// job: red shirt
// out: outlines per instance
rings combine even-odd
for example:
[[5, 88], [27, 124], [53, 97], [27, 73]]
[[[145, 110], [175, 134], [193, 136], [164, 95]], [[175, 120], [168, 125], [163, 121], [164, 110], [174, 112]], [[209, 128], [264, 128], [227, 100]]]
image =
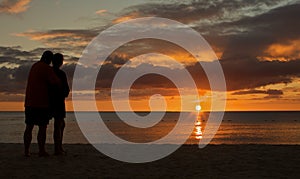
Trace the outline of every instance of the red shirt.
[[32, 65], [29, 75], [27, 83], [25, 102], [25, 107], [49, 108], [49, 88], [52, 86], [58, 86], [60, 85], [60, 81], [58, 77], [55, 74], [53, 70], [49, 65], [44, 62], [40, 61], [39, 61]]

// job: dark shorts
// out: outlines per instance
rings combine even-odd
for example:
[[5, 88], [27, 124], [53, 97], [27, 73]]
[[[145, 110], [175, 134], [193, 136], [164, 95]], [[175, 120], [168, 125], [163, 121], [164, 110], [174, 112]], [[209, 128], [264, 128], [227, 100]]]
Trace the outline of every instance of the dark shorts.
[[57, 119], [59, 118], [62, 119], [66, 117], [66, 113], [65, 106], [64, 102], [62, 103], [57, 103], [54, 105], [49, 105], [51, 106], [50, 109], [50, 114], [51, 118], [53, 117]]
[[55, 109], [53, 110], [51, 110], [50, 113], [51, 118], [54, 117], [52, 118], [59, 119], [57, 118], [64, 119], [66, 117], [66, 113], [65, 110]]
[[28, 125], [33, 125], [44, 126], [49, 124], [50, 115], [49, 114], [49, 109], [47, 108], [41, 108], [29, 107], [25, 107], [25, 123]]

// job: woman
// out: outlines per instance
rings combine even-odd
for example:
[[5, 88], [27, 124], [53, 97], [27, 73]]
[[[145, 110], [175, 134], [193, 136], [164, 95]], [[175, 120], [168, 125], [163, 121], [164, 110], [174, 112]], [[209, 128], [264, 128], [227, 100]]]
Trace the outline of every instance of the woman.
[[64, 118], [66, 117], [65, 100], [65, 99], [68, 95], [70, 90], [68, 85], [67, 78], [65, 72], [60, 69], [63, 63], [64, 58], [62, 54], [58, 53], [57, 53], [55, 54], [54, 54], [52, 63], [53, 65], [53, 69], [55, 73], [60, 80], [62, 84], [62, 88], [53, 88], [50, 95], [52, 112], [52, 117], [54, 117], [54, 131], [53, 135], [55, 147], [55, 151], [54, 154], [57, 155], [61, 155], [65, 154], [65, 152], [62, 147], [63, 133], [65, 127], [65, 123]]

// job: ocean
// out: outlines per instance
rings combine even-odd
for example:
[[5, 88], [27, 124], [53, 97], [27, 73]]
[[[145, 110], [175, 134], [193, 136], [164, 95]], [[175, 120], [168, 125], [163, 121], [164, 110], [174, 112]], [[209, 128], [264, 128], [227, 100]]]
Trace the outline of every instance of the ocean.
[[[277, 145], [284, 144], [291, 145], [300, 145], [300, 112], [265, 112], [225, 112], [222, 123], [210, 144], [272, 144]], [[145, 143], [157, 140], [165, 136], [167, 136], [176, 124], [180, 113], [172, 112], [167, 113], [160, 122], [154, 126], [146, 129], [137, 128], [127, 125], [118, 119], [117, 114], [110, 112], [105, 112], [100, 114], [108, 128], [117, 136], [125, 140], [138, 143]], [[24, 112], [0, 112], [0, 143], [23, 143], [23, 134], [25, 126], [24, 121]], [[67, 112], [66, 127], [64, 134], [64, 143], [73, 144], [85, 144], [89, 143], [82, 133], [79, 127], [73, 112]], [[202, 112], [198, 117], [194, 125], [194, 130], [185, 143], [188, 144], [198, 144], [201, 139], [202, 141], [202, 133], [205, 128], [209, 113]], [[168, 143], [177, 144], [188, 131], [183, 128], [172, 136]], [[47, 132], [47, 143], [53, 143], [52, 135], [53, 131], [53, 120], [51, 120]], [[37, 126], [35, 127], [33, 133], [33, 143], [36, 143]], [[143, 116], [148, 113], [136, 113], [139, 115]]]

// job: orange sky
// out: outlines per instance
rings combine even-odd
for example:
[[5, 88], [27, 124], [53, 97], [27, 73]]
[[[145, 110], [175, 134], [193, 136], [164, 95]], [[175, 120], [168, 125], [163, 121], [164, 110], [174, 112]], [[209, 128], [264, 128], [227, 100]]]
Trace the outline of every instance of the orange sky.
[[[229, 99], [226, 103], [226, 111], [297, 111], [300, 109], [300, 105], [298, 101], [286, 100], [287, 99], [265, 100], [259, 100], [255, 99], [255, 100], [246, 99], [236, 100], [231, 100], [229, 95]], [[24, 102], [0, 102], [0, 107], [1, 111], [24, 111], [24, 106], [23, 108]], [[148, 100], [144, 99], [146, 100], [132, 101], [130, 103], [132, 108], [136, 111], [149, 111]], [[167, 100], [168, 107], [167, 110], [170, 111], [180, 111], [180, 101], [177, 97], [172, 98], [168, 97]], [[102, 111], [114, 111], [110, 101], [97, 101], [98, 108]], [[208, 99], [200, 102], [203, 111], [210, 111], [210, 106]], [[67, 100], [66, 105], [68, 111], [73, 111], [73, 105], [71, 100]], [[89, 111], [89, 108], [85, 105], [87, 101], [79, 101], [82, 105], [81, 111]], [[193, 109], [198, 103], [196, 102], [192, 102], [190, 108]]]

